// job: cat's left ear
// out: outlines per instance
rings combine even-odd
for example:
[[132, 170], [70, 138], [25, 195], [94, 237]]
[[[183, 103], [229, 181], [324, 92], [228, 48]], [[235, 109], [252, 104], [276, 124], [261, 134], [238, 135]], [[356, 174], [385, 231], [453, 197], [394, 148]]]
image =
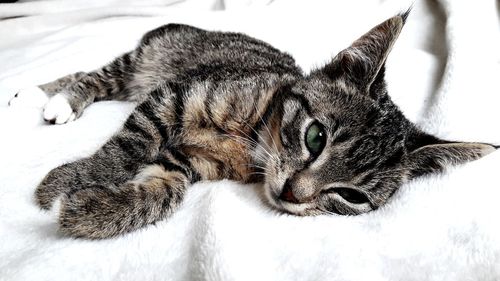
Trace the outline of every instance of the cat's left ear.
[[352, 43], [352, 45], [342, 51], [328, 64], [320, 71], [328, 76], [331, 80], [342, 78], [348, 80], [349, 84], [354, 85], [357, 89], [363, 93], [369, 93], [371, 86], [376, 79], [383, 78], [383, 69], [386, 59], [391, 49], [402, 29], [408, 15], [409, 11], [391, 18], [378, 25]]
[[407, 144], [408, 154], [403, 162], [404, 167], [408, 172], [411, 179], [422, 175], [439, 172], [450, 166], [453, 166], [476, 160], [498, 149], [498, 146], [485, 143], [461, 142], [455, 142], [442, 140], [430, 135], [423, 133], [419, 133], [416, 137], [412, 137]]

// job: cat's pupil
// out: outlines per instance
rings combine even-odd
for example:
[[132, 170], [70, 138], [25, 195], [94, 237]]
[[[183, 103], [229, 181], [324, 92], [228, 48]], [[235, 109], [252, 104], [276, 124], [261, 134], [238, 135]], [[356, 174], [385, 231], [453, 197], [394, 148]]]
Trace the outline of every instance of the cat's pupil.
[[335, 192], [342, 197], [347, 201], [351, 203], [358, 204], [369, 202], [368, 198], [365, 195], [358, 191], [354, 189], [350, 188], [335, 188]]
[[309, 127], [306, 133], [306, 146], [313, 156], [315, 157], [319, 155], [323, 149], [326, 143], [326, 135], [323, 129], [323, 126], [318, 122], [313, 122]]

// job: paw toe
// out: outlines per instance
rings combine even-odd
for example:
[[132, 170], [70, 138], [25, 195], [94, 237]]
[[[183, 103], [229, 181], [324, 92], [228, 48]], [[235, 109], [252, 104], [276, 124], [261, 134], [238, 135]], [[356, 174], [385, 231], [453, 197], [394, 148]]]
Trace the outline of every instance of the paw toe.
[[35, 198], [36, 202], [41, 209], [46, 210], [50, 210], [52, 206], [52, 203], [55, 201], [53, 197], [49, 196], [43, 189], [45, 188], [39, 186], [36, 191], [35, 194]]
[[99, 189], [89, 188], [87, 189], [79, 190], [65, 197], [61, 205], [59, 220], [60, 231], [65, 235], [79, 238], [96, 239], [109, 238], [116, 231], [110, 231], [110, 227], [106, 223], [106, 218], [111, 214], [106, 211], [106, 204], [103, 204], [103, 191]]
[[73, 110], [66, 97], [61, 94], [57, 94], [49, 100], [49, 101], [45, 106], [43, 115], [45, 120], [53, 124], [63, 124], [74, 120], [76, 116]]
[[51, 209], [53, 204], [56, 199], [62, 195], [62, 192], [56, 182], [52, 183], [45, 180], [39, 184], [35, 191], [35, 199], [40, 208], [45, 210], [49, 210]]
[[8, 103], [9, 106], [18, 106], [39, 107], [43, 106], [47, 102], [48, 98], [44, 91], [37, 86], [33, 86], [22, 89], [16, 93], [12, 99]]
[[73, 169], [71, 164], [66, 164], [53, 169], [50, 171], [40, 183], [35, 191], [35, 199], [39, 206], [43, 209], [47, 210], [51, 208], [54, 202], [59, 198], [65, 193], [69, 191], [69, 186], [75, 186], [73, 179], [75, 173]]

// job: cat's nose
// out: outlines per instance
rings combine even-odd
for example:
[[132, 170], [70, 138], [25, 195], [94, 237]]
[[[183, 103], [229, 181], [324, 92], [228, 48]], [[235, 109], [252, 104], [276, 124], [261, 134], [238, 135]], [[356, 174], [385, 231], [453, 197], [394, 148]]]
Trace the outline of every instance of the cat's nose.
[[279, 197], [280, 200], [286, 201], [292, 203], [299, 203], [299, 201], [295, 196], [292, 190], [291, 185], [289, 180], [287, 180], [284, 185], [282, 192]]

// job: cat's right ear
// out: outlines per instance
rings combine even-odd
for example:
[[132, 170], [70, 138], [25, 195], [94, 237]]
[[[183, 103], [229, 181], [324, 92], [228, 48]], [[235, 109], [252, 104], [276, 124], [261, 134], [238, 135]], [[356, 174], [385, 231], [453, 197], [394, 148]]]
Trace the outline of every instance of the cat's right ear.
[[433, 173], [440, 172], [449, 166], [457, 165], [476, 160], [498, 149], [500, 147], [484, 143], [459, 142], [445, 141], [426, 134], [422, 133], [412, 141], [408, 148], [409, 150], [406, 158], [403, 163], [406, 169], [409, 173], [410, 178], [414, 178], [423, 175]]
[[356, 40], [348, 47], [335, 56], [332, 61], [322, 68], [317, 71], [333, 80], [344, 79], [350, 85], [355, 87], [362, 93], [369, 93], [371, 85], [377, 80], [383, 77], [383, 68], [387, 57], [392, 47], [399, 35], [409, 13], [409, 9], [407, 12], [391, 18], [378, 25]]

